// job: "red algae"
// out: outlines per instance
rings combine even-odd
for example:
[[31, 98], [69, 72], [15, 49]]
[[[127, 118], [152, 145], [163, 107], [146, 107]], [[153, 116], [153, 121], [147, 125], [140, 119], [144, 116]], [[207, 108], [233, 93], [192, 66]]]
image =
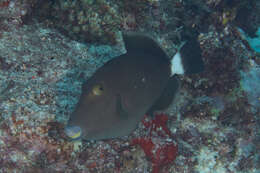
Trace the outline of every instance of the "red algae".
[[168, 139], [172, 136], [169, 129], [168, 129], [166, 124], [168, 120], [168, 116], [164, 114], [158, 114], [160, 115], [156, 115], [154, 119], [148, 121], [148, 117], [146, 116], [143, 121], [143, 125], [145, 126], [145, 129], [149, 131], [148, 133], [149, 135], [144, 137], [136, 138], [132, 140], [132, 145], [139, 145], [143, 149], [146, 156], [152, 163], [152, 173], [159, 173], [162, 168], [163, 167], [173, 162], [175, 159], [177, 155], [177, 145], [171, 140], [166, 140]]
[[10, 0], [6, 1], [0, 3], [0, 9], [1, 7], [5, 7], [9, 6]]
[[161, 136], [163, 136], [159, 130], [155, 130], [158, 129], [162, 128], [162, 129], [167, 135], [171, 136], [171, 133], [166, 124], [167, 124], [168, 118], [168, 116], [164, 114], [157, 114], [159, 115], [155, 115], [155, 118], [149, 121], [147, 121], [147, 117], [146, 115], [142, 122], [146, 129], [147, 128], [151, 128], [150, 133], [153, 131], [157, 131], [157, 133]]

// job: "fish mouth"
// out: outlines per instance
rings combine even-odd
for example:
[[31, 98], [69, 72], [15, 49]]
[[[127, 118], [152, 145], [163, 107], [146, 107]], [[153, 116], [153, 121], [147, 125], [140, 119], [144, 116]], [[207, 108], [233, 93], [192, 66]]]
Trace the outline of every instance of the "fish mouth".
[[68, 126], [66, 127], [65, 127], [64, 131], [67, 136], [68, 137], [73, 140], [76, 140], [81, 138], [82, 134], [82, 129], [78, 126]]

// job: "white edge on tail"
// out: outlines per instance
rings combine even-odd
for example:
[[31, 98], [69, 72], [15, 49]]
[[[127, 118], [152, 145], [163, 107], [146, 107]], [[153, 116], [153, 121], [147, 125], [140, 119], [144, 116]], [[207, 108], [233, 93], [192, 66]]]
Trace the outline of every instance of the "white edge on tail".
[[171, 76], [173, 76], [175, 74], [184, 74], [184, 68], [182, 63], [181, 56], [180, 52], [177, 52], [174, 56], [171, 61]]

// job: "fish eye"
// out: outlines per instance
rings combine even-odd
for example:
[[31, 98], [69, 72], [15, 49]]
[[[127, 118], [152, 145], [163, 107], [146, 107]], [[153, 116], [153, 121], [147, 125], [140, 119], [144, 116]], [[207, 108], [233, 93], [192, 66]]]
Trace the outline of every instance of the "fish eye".
[[104, 92], [104, 87], [100, 84], [98, 84], [94, 86], [92, 90], [92, 93], [95, 95], [99, 96], [100, 95]]

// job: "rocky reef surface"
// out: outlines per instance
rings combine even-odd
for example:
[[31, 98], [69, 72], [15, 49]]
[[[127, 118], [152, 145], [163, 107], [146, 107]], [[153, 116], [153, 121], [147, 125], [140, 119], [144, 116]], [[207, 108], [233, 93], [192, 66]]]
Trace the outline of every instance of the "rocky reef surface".
[[[140, 172], [164, 173], [168, 172], [229, 173], [260, 173], [260, 58], [259, 51], [260, 3], [256, 0], [201, 0], [197, 1], [185, 0], [135, 0], [131, 1], [123, 0], [47, 0], [0, 0], [0, 164], [0, 173], [27, 172], [121, 172]], [[137, 129], [130, 135], [122, 138], [102, 141], [77, 142], [65, 140], [62, 130], [79, 98], [82, 83], [107, 61], [125, 52], [124, 44], [121, 37], [121, 32], [130, 32], [147, 33], [157, 41], [170, 57], [174, 55], [182, 42], [192, 37], [197, 39], [200, 43], [205, 64], [205, 71], [199, 74], [184, 76], [179, 76], [180, 88], [171, 106], [163, 112], [157, 112], [154, 117], [146, 116]]]

